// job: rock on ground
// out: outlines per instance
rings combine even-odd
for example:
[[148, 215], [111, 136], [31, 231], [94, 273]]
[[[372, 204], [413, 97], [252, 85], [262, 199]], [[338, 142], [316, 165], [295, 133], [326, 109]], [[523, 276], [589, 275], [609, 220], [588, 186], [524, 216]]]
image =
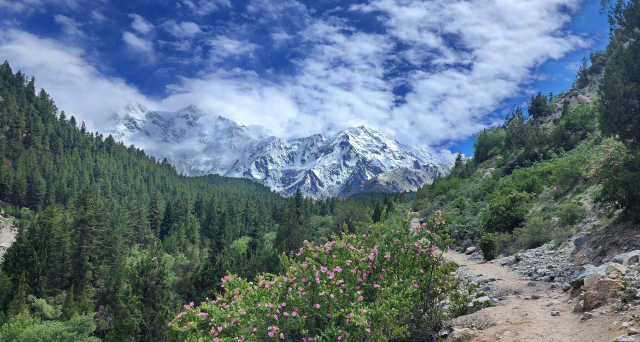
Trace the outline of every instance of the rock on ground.
[[452, 333], [448, 340], [450, 342], [466, 342], [473, 341], [473, 340], [476, 336], [476, 332], [472, 330], [467, 328], [462, 328], [464, 329], [455, 329]]
[[602, 305], [606, 305], [609, 298], [615, 298], [617, 295], [617, 291], [621, 284], [620, 282], [615, 280], [609, 279], [601, 279], [595, 283], [592, 287], [587, 290], [584, 296], [584, 311], [590, 311]]

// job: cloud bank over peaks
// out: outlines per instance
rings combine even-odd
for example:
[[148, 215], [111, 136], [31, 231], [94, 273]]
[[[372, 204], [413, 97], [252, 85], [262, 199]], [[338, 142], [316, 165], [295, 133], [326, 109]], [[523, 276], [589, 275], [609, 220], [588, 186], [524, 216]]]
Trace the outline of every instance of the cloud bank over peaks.
[[[240, 120], [248, 125], [263, 125], [275, 136], [292, 139], [319, 133], [329, 136], [349, 127], [366, 125], [407, 144], [420, 147], [433, 147], [451, 159], [451, 154], [446, 148], [491, 124], [501, 121], [496, 112], [511, 105], [506, 101], [526, 94], [532, 82], [541, 77], [537, 69], [547, 61], [562, 58], [573, 51], [588, 47], [592, 42], [578, 33], [570, 31], [569, 27], [583, 0], [372, 0], [355, 3], [345, 1], [317, 2], [298, 0], [251, 0], [245, 3], [222, 0], [183, 0], [169, 4], [140, 4], [124, 11], [105, 0], [76, 16], [70, 8], [83, 8], [85, 1], [58, 0], [59, 13], [46, 6], [58, 27], [67, 36], [87, 36], [74, 47], [63, 46], [55, 38], [30, 33], [27, 24], [1, 29], [0, 58], [9, 60], [14, 68], [36, 77], [38, 85], [51, 92], [59, 107], [99, 127], [100, 123], [132, 101], [142, 103], [150, 109], [177, 110], [193, 104], [228, 118]], [[25, 6], [35, 7], [40, 0], [27, 0], [22, 3], [0, 0], [0, 9], [9, 8], [14, 12], [29, 13]]]

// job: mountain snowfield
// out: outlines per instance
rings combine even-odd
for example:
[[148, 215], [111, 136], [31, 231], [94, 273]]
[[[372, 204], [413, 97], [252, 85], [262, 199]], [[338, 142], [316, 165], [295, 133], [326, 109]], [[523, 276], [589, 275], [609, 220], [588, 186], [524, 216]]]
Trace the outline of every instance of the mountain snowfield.
[[379, 191], [399, 191], [414, 190], [422, 184], [429, 183], [439, 172], [445, 174], [450, 170], [444, 161], [423, 150], [404, 145], [372, 128], [360, 127], [347, 129], [327, 138], [318, 134], [294, 140], [288, 140], [266, 135], [262, 126], [248, 126], [200, 109], [193, 105], [175, 112], [152, 111], [139, 104], [131, 104], [113, 117], [113, 128], [110, 132], [116, 140], [143, 148], [149, 154], [159, 158], [166, 158], [178, 171], [190, 176], [217, 174], [229, 177], [248, 178], [268, 186], [285, 196], [293, 195], [299, 187], [306, 196], [321, 198], [343, 195], [347, 183], [358, 192], [369, 190], [365, 183], [375, 178], [377, 182], [374, 188]]

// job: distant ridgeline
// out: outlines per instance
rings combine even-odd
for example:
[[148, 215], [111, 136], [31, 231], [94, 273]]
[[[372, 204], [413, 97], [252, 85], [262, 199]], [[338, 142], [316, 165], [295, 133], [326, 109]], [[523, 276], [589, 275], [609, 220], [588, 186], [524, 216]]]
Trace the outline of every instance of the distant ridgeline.
[[499, 251], [509, 253], [525, 248], [536, 247], [551, 241], [561, 243], [574, 232], [587, 213], [593, 216], [605, 214], [613, 223], [640, 222], [640, 0], [601, 1], [611, 24], [611, 41], [605, 51], [599, 51], [584, 59], [572, 88], [567, 93], [545, 95], [541, 93], [532, 96], [525, 111], [515, 106], [502, 125], [488, 128], [475, 135], [473, 158], [466, 161], [459, 157], [449, 176], [436, 178], [432, 184], [421, 187], [412, 206], [425, 217], [438, 210], [456, 215], [456, 219], [450, 222], [452, 236], [462, 248], [478, 241], [489, 259]]
[[15, 216], [19, 230], [17, 240], [4, 256], [0, 274], [0, 323], [10, 322], [0, 330], [0, 340], [19, 340], [29, 334], [72, 334], [79, 341], [91, 341], [91, 334], [109, 341], [166, 341], [174, 338], [166, 323], [172, 320], [182, 304], [214, 297], [220, 288], [220, 279], [229, 272], [247, 279], [264, 272], [278, 273], [281, 267], [278, 254], [299, 248], [304, 240], [316, 241], [322, 236], [354, 231], [357, 224], [370, 223], [374, 207], [378, 207], [377, 220], [394, 209], [393, 199], [385, 199], [385, 209], [380, 211], [382, 199], [346, 200], [330, 198], [325, 201], [304, 198], [300, 192], [286, 199], [267, 187], [248, 180], [216, 176], [186, 177], [179, 175], [167, 161], [147, 156], [144, 151], [115, 142], [111, 136], [88, 132], [83, 124], [59, 111], [45, 90], [35, 91], [35, 82], [18, 71], [15, 75], [6, 61], [0, 68], [0, 199], [7, 215]]

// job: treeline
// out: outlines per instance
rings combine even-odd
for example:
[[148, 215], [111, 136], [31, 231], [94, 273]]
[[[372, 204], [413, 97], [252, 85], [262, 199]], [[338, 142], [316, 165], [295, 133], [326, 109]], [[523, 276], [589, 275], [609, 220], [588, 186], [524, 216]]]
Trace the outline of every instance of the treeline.
[[[442, 208], [456, 216], [450, 227], [452, 235], [460, 246], [469, 246], [482, 237], [481, 246], [499, 246], [505, 252], [534, 247], [553, 240], [560, 241], [575, 230], [575, 225], [583, 219], [586, 212], [581, 200], [585, 196], [593, 197], [607, 209], [609, 217], [615, 216], [619, 209], [624, 209], [617, 218], [622, 221], [640, 221], [640, 81], [640, 0], [621, 1], [603, 1], [603, 11], [607, 12], [611, 26], [611, 41], [606, 50], [591, 54], [589, 63], [585, 58], [570, 92], [558, 95], [538, 93], [532, 96], [525, 111], [515, 106], [502, 125], [486, 129], [474, 136], [474, 157], [466, 160], [459, 155], [450, 176], [436, 178], [431, 185], [426, 185], [417, 191], [413, 209], [426, 216]], [[593, 93], [594, 87], [598, 94], [589, 101], [570, 101], [570, 99]], [[495, 251], [485, 254], [495, 255]]]
[[358, 224], [369, 222], [375, 206], [369, 202], [330, 198], [325, 201], [304, 198], [301, 193], [286, 199], [266, 187], [247, 180], [211, 176], [190, 178], [179, 175], [166, 160], [157, 160], [134, 146], [127, 147], [99, 133], [88, 132], [84, 124], [58, 110], [54, 102], [44, 90], [36, 92], [34, 79], [12, 70], [6, 61], [0, 68], [0, 199], [5, 215], [15, 216], [19, 232], [16, 241], [4, 256], [0, 277], [0, 340], [36, 340], [34, 336], [66, 336], [73, 340], [91, 340], [91, 336], [110, 341], [163, 341], [175, 338], [167, 325], [183, 303], [213, 298], [220, 289], [220, 279], [229, 272], [247, 279], [264, 272], [277, 273], [281, 270], [279, 255], [300, 248], [304, 240], [315, 241], [344, 231], [353, 232]]

